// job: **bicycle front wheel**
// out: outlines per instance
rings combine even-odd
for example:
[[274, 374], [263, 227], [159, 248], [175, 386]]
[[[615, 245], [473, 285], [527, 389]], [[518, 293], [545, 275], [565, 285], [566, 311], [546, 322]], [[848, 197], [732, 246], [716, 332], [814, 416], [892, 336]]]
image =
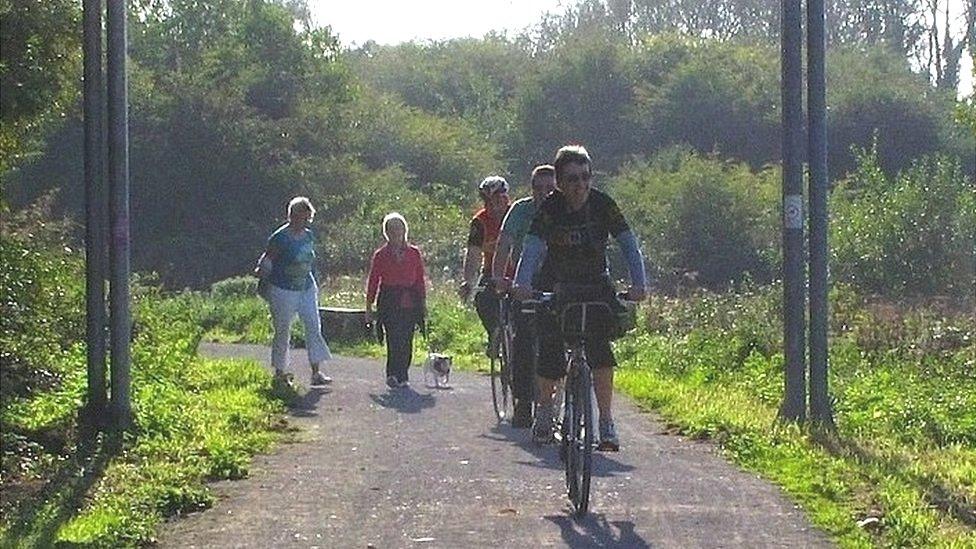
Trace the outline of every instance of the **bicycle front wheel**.
[[498, 421], [502, 421], [512, 416], [511, 378], [510, 359], [510, 345], [506, 344], [503, 328], [496, 331], [496, 337], [500, 339], [497, 352], [493, 352], [490, 361], [490, 371], [493, 406]]
[[566, 391], [566, 404], [563, 430], [567, 489], [570, 500], [577, 518], [583, 518], [588, 511], [592, 466], [593, 434], [592, 395], [592, 379], [589, 366], [583, 362], [572, 369], [573, 374]]

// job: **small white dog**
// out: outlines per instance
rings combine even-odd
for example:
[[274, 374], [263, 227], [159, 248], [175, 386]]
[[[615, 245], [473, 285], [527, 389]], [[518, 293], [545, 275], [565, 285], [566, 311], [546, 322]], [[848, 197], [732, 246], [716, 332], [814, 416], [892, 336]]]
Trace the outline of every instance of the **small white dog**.
[[424, 373], [425, 383], [428, 388], [449, 388], [449, 379], [452, 362], [452, 356], [431, 352], [430, 351], [424, 364]]

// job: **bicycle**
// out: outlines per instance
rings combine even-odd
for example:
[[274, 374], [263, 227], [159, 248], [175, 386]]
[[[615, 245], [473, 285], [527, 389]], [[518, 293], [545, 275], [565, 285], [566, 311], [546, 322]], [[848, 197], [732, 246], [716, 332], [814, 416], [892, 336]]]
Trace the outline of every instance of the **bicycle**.
[[[506, 296], [497, 296], [498, 304], [498, 321], [490, 335], [488, 345], [489, 369], [493, 409], [499, 423], [513, 416], [514, 401], [512, 387], [513, 380], [511, 359], [514, 345], [514, 327], [510, 302], [510, 298]], [[474, 290], [475, 300], [480, 292], [491, 292], [493, 296], [496, 290], [493, 281], [489, 279], [483, 281], [481, 285]]]
[[558, 322], [555, 327], [565, 344], [565, 357], [567, 369], [562, 408], [563, 412], [560, 427], [560, 457], [564, 464], [567, 492], [577, 518], [583, 518], [588, 511], [592, 469], [592, 453], [595, 447], [594, 434], [595, 425], [592, 405], [593, 385], [592, 372], [584, 350], [587, 337], [601, 336], [616, 328], [616, 315], [607, 301], [606, 286], [564, 286], [557, 292], [536, 292], [533, 300], [524, 301], [522, 313], [534, 314], [538, 333], [546, 332], [545, 319], [553, 319]]
[[511, 361], [514, 335], [514, 329], [510, 313], [510, 303], [508, 297], [501, 297], [499, 301], [499, 312], [498, 323], [493, 332], [492, 340], [488, 344], [493, 345], [490, 360], [490, 370], [493, 405], [496, 416], [500, 422], [512, 416], [514, 404], [512, 393], [512, 365]]

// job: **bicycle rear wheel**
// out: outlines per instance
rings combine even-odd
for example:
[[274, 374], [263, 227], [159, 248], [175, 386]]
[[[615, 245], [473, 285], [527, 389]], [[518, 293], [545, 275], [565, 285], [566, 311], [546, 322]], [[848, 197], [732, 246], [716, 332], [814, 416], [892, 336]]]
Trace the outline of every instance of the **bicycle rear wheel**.
[[496, 337], [501, 339], [497, 352], [490, 359], [490, 370], [493, 405], [497, 420], [502, 421], [511, 417], [513, 406], [511, 392], [511, 369], [510, 360], [511, 344], [505, 336], [505, 329], [501, 327], [496, 332]]
[[593, 424], [591, 394], [592, 380], [589, 366], [584, 361], [571, 370], [573, 377], [568, 381], [563, 432], [563, 446], [565, 454], [566, 479], [568, 495], [574, 510], [576, 518], [583, 518], [588, 511], [592, 466], [593, 434]]

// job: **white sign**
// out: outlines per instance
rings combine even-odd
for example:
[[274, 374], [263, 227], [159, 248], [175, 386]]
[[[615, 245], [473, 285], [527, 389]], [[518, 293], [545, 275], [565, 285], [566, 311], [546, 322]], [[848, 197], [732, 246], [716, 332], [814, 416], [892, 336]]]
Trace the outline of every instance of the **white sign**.
[[803, 195], [786, 195], [784, 198], [784, 225], [786, 229], [803, 229]]

